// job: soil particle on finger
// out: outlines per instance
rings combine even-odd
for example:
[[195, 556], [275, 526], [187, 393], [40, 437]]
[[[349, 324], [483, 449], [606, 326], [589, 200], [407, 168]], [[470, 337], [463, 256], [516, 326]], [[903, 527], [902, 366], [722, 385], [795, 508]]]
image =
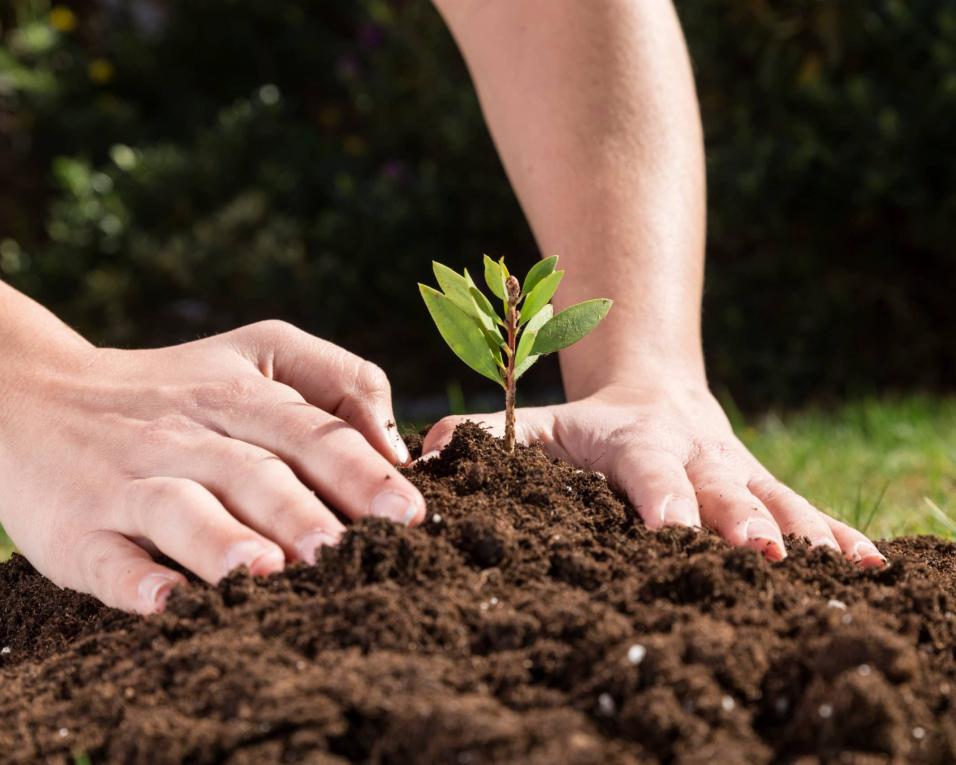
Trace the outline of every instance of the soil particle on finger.
[[771, 564], [751, 550], [732, 548], [710, 533], [676, 529], [649, 532], [603, 477], [548, 458], [537, 446], [519, 447], [511, 457], [479, 426], [465, 423], [439, 457], [402, 471], [422, 490], [430, 508], [423, 525], [411, 529], [371, 518], [351, 527], [337, 548], [322, 548], [316, 566], [294, 565], [266, 579], [236, 572], [214, 588], [197, 582], [173, 592], [164, 615], [143, 619], [105, 608], [89, 597], [54, 587], [19, 556], [0, 566], [0, 747], [4, 763], [70, 762], [82, 751], [95, 763], [642, 763], [948, 763], [956, 761], [956, 601], [956, 547], [929, 536], [879, 543], [892, 566], [863, 572], [832, 552], [789, 539], [790, 556]]

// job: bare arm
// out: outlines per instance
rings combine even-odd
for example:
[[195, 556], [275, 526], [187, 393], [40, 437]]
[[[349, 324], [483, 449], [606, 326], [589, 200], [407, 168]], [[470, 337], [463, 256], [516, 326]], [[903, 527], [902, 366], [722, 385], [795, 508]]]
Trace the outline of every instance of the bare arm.
[[[490, 130], [543, 253], [560, 255], [569, 275], [559, 296], [562, 304], [599, 296], [613, 297], [616, 305], [604, 325], [582, 342], [562, 352], [561, 363], [569, 404], [518, 411], [517, 432], [526, 440], [539, 441], [555, 455], [599, 469], [624, 490], [649, 527], [702, 524], [716, 530], [733, 544], [750, 546], [777, 560], [785, 555], [784, 533], [837, 549], [863, 565], [881, 565], [883, 557], [865, 536], [823, 513], [771, 475], [740, 443], [706, 383], [699, 332], [705, 236], [705, 195], [703, 141], [691, 68], [676, 14], [670, 0], [436, 0], [468, 62]], [[456, 420], [448, 418], [433, 429], [424, 443], [429, 450], [441, 448]], [[491, 427], [500, 428], [501, 414], [483, 415]]]
[[558, 299], [570, 303], [596, 296], [614, 297], [616, 305], [602, 330], [562, 354], [562, 367], [569, 399], [580, 398], [609, 383], [662, 375], [673, 383], [704, 376], [699, 329], [705, 233], [705, 193], [703, 143], [692, 74], [680, 28], [670, 0], [600, 0], [585, 3], [562, 0], [444, 0], [438, 3], [467, 58], [490, 129], [510, 177], [544, 254], [559, 254], [570, 275]]

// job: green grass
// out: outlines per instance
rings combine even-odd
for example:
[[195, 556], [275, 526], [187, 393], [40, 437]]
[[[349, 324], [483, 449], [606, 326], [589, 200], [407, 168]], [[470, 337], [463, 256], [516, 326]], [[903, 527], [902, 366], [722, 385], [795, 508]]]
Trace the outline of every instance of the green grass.
[[[826, 411], [814, 408], [781, 416], [769, 415], [747, 423], [728, 406], [738, 434], [755, 455], [777, 476], [820, 508], [877, 537], [927, 533], [956, 538], [956, 398], [940, 399], [919, 395], [899, 399], [865, 400]], [[0, 561], [14, 548], [0, 530]]]
[[919, 396], [890, 400], [865, 400], [827, 411], [811, 409], [781, 417], [770, 415], [742, 427], [737, 423], [738, 434], [755, 455], [779, 478], [824, 510], [875, 537], [930, 533], [948, 537], [956, 537], [956, 398], [943, 399]]

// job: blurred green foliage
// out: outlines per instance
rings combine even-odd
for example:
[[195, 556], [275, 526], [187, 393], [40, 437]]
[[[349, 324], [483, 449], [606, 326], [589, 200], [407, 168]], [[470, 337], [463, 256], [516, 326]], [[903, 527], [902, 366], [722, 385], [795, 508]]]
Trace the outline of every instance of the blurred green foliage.
[[[269, 316], [284, 318], [382, 362], [404, 394], [440, 390], [459, 373], [431, 333], [413, 284], [427, 277], [432, 258], [460, 268], [481, 253], [506, 254], [521, 270], [535, 257], [534, 245], [490, 142], [463, 64], [437, 15], [426, 0], [283, 0], [91, 0], [54, 5], [42, 0], [10, 0], [0, 12], [0, 273], [101, 344], [144, 345], [175, 342]], [[956, 278], [956, 6], [944, 0], [790, 0], [684, 0], [678, 3], [697, 71], [708, 146], [711, 218], [704, 333], [713, 377], [747, 406], [892, 387], [942, 387], [956, 379], [956, 317], [949, 297]]]

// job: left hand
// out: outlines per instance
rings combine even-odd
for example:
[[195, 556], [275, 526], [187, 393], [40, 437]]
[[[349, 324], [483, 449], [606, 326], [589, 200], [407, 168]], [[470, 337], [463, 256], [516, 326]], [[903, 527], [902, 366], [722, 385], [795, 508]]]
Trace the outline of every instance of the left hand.
[[[820, 511], [767, 471], [736, 437], [723, 410], [707, 388], [699, 385], [683, 388], [609, 386], [583, 399], [561, 405], [516, 410], [516, 438], [523, 443], [539, 442], [550, 455], [605, 474], [611, 482], [624, 491], [649, 528], [656, 529], [668, 524], [710, 527], [732, 544], [747, 546], [763, 552], [769, 559], [778, 560], [787, 555], [782, 535], [791, 534], [842, 551], [845, 557], [865, 567], [885, 565], [886, 560], [865, 535]], [[425, 458], [445, 447], [458, 423], [469, 419], [486, 425], [499, 437], [504, 431], [504, 412], [492, 414], [445, 417], [430, 430], [422, 445]]]

